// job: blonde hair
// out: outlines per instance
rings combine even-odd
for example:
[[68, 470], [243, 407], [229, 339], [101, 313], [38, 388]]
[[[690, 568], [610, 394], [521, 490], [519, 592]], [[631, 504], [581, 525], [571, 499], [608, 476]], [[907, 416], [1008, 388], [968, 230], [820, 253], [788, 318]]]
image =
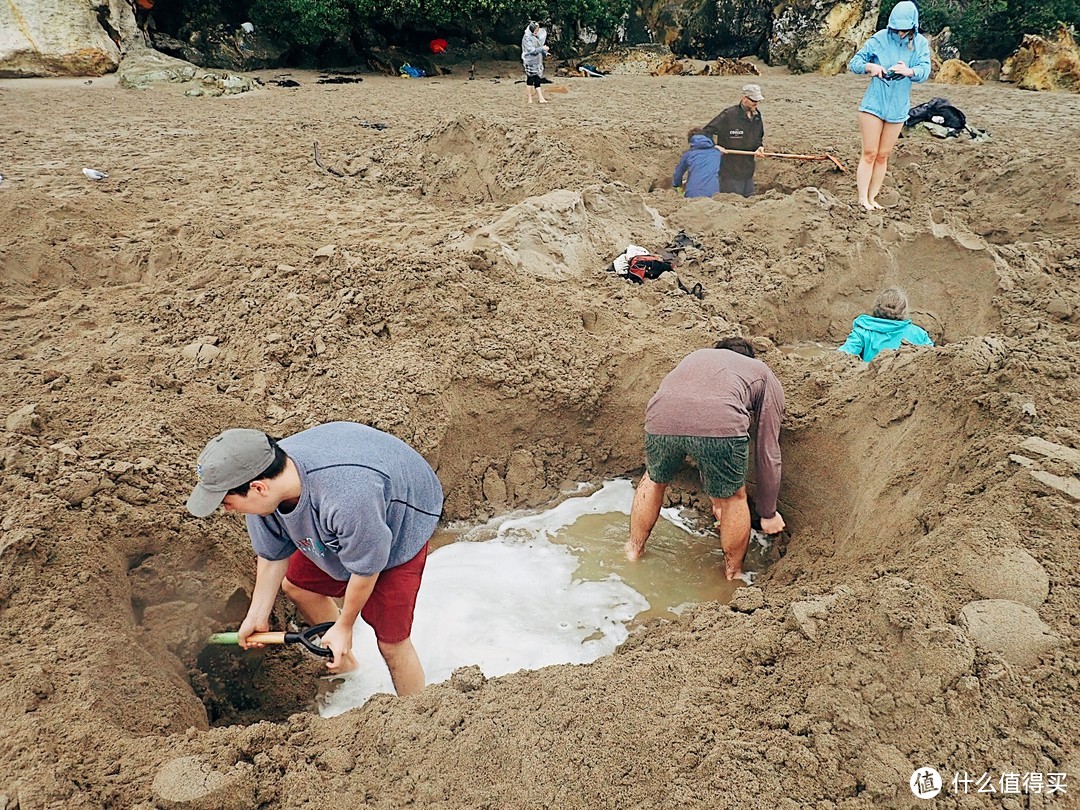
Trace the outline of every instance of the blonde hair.
[[888, 288], [880, 293], [875, 302], [872, 315], [878, 318], [894, 320], [903, 320], [907, 319], [908, 300], [905, 292], [898, 288]]

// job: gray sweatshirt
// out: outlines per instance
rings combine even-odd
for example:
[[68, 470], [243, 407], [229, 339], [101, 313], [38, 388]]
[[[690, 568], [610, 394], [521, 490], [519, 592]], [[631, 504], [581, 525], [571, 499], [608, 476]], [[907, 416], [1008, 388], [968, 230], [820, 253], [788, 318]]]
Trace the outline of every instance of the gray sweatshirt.
[[298, 550], [334, 579], [346, 582], [352, 574], [370, 576], [411, 560], [429, 540], [442, 512], [443, 492], [436, 474], [420, 454], [394, 436], [354, 422], [337, 422], [321, 425], [283, 439], [279, 444], [296, 465], [303, 489], [297, 506], [288, 513], [277, 511], [267, 517], [247, 515], [247, 525], [254, 550], [263, 559], [282, 560]]
[[755, 441], [756, 505], [762, 518], [774, 517], [781, 476], [781, 455], [779, 445], [779, 432], [784, 406], [783, 388], [765, 362], [728, 350], [702, 349], [689, 354], [664, 379], [646, 408], [645, 431], [654, 435], [726, 437], [748, 436], [752, 417], [757, 424]]

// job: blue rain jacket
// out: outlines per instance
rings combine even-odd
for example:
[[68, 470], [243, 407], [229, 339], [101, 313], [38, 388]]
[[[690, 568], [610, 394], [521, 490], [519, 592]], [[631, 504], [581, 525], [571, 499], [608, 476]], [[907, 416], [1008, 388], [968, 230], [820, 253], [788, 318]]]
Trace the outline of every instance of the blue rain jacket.
[[[876, 63], [887, 69], [901, 61], [914, 70], [914, 76], [888, 79], [872, 77], [858, 110], [870, 113], [889, 123], [906, 122], [910, 105], [910, 90], [913, 82], [924, 82], [929, 78], [931, 69], [930, 49], [927, 39], [918, 32], [918, 10], [913, 2], [902, 0], [894, 8], [890, 15], [887, 29], [876, 32], [850, 60], [849, 67], [852, 73], [863, 75], [868, 63]], [[912, 41], [904, 40], [889, 29], [904, 30], [917, 29]]]
[[682, 155], [673, 175], [673, 185], [676, 189], [683, 185], [684, 174], [690, 173], [686, 180], [685, 197], [693, 197], [712, 196], [719, 193], [719, 173], [722, 155], [715, 147], [711, 138], [704, 135], [695, 135], [689, 140], [690, 148]]
[[865, 362], [870, 362], [880, 351], [899, 348], [903, 343], [932, 346], [933, 342], [926, 331], [909, 320], [896, 320], [879, 318], [868, 315], [861, 315], [854, 320], [852, 330], [844, 344], [838, 350], [860, 357]]

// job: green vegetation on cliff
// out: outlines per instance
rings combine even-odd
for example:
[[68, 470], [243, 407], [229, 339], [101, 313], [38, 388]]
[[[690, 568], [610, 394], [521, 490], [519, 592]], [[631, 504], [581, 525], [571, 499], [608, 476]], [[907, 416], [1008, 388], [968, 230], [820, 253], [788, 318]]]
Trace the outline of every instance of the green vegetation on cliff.
[[529, 19], [538, 19], [551, 23], [567, 31], [588, 31], [602, 40], [613, 36], [629, 10], [631, 0], [556, 0], [547, 4], [539, 4], [534, 0], [251, 0], [250, 17], [255, 24], [281, 40], [303, 47], [312, 47], [328, 40], [345, 39], [370, 31], [456, 34], [467, 37], [499, 31], [509, 33], [522, 29]]
[[[1002, 58], [1015, 51], [1024, 33], [1047, 34], [1053, 31], [1060, 22], [1080, 27], [1080, 0], [921, 0], [919, 4], [923, 33], [936, 34], [948, 25], [952, 33], [951, 43], [959, 49], [963, 59]], [[884, 27], [894, 2], [883, 2], [878, 27]]]

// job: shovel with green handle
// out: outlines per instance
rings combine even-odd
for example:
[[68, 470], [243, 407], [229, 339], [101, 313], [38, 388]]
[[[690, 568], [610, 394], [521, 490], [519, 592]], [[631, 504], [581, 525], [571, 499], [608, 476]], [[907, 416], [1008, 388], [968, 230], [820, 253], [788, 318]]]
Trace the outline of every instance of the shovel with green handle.
[[[321, 646], [318, 642], [319, 637], [333, 626], [333, 621], [315, 625], [299, 632], [274, 631], [253, 633], [247, 637], [247, 642], [267, 644], [290, 644], [297, 643], [303, 646], [305, 650], [317, 656], [324, 657], [332, 657], [333, 653], [331, 649]], [[237, 645], [239, 641], [237, 632], [223, 632], [212, 635], [209, 639], [209, 644], [228, 645]]]

